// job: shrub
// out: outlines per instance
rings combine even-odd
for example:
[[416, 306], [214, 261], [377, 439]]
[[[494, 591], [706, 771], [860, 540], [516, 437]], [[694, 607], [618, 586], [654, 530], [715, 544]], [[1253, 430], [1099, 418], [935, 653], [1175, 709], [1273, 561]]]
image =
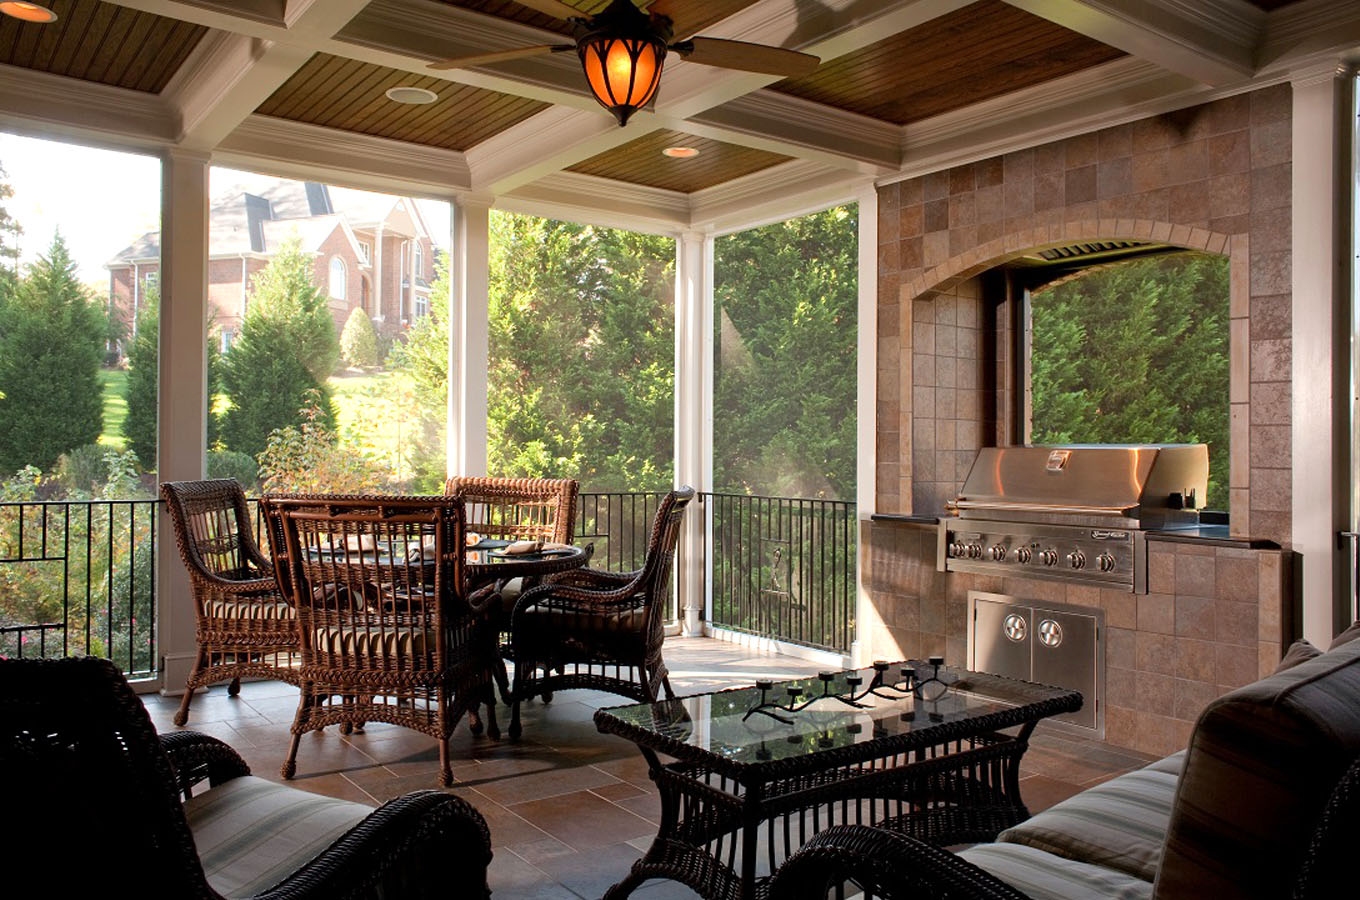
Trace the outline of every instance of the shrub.
[[340, 340], [341, 355], [350, 365], [358, 367], [368, 367], [375, 366], [379, 363], [377, 334], [367, 314], [362, 308], [356, 307], [349, 316], [344, 327]]
[[137, 456], [144, 468], [154, 470], [157, 464], [158, 368], [159, 285], [150, 287], [138, 311], [136, 333], [128, 349], [128, 374], [123, 393], [128, 410], [122, 428], [127, 445]]
[[96, 443], [92, 443], [74, 449], [64, 454], [59, 458], [56, 469], [56, 477], [66, 491], [73, 493], [95, 494], [108, 478], [109, 466], [106, 457], [111, 448]]
[[207, 474], [209, 478], [233, 478], [248, 492], [254, 491], [257, 486], [259, 469], [257, 463], [249, 454], [234, 451], [214, 450], [207, 453]]
[[340, 445], [322, 403], [326, 400], [320, 392], [312, 392], [299, 412], [301, 423], [278, 429], [269, 435], [266, 449], [259, 455], [260, 472], [265, 492], [311, 492], [366, 493], [381, 488], [384, 483], [384, 471], [360, 454]]
[[12, 472], [26, 465], [49, 469], [61, 454], [97, 440], [102, 430], [103, 400], [98, 378], [107, 324], [103, 311], [76, 278], [76, 268], [63, 239], [57, 233], [48, 252], [28, 268], [28, 274], [10, 295], [0, 299], [0, 471]]
[[267, 266], [253, 277], [246, 321], [255, 318], [267, 320], [288, 336], [292, 351], [319, 383], [335, 371], [340, 357], [340, 348], [328, 302], [313, 282], [313, 262], [309, 254], [303, 254], [299, 239], [291, 238], [285, 242]]

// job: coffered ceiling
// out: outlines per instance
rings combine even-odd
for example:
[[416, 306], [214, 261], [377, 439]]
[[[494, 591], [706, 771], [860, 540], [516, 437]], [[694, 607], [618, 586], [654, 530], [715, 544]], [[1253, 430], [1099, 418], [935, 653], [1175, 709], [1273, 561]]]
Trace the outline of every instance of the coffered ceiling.
[[[898, 178], [1334, 67], [1360, 51], [1360, 4], [1349, 0], [1142, 0], [654, 0], [706, 35], [798, 49], [823, 59], [812, 75], [792, 80], [702, 66], [671, 54], [654, 104], [621, 128], [588, 96], [575, 54], [566, 53], [460, 70], [431, 71], [430, 60], [561, 41], [569, 26], [512, 0], [49, 0], [58, 22], [42, 26], [0, 16], [0, 128], [136, 149], [182, 148], [231, 164], [367, 187], [445, 197], [473, 193], [520, 209], [538, 203], [660, 231], [720, 226], [744, 210], [834, 200], [876, 180]], [[424, 87], [438, 96], [427, 105], [397, 105], [384, 92], [398, 86]], [[604, 7], [607, 0], [565, 0], [585, 16]], [[690, 159], [665, 158], [659, 151], [679, 144], [699, 151]]]

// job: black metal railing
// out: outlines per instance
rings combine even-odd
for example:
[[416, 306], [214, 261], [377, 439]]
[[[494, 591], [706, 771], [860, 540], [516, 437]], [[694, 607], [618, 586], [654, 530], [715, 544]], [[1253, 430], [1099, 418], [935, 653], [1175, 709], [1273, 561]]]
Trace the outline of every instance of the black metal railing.
[[711, 533], [711, 621], [716, 625], [779, 640], [848, 653], [854, 636], [857, 531], [855, 504], [842, 501], [717, 493], [704, 496]]
[[[79, 500], [0, 503], [0, 658], [87, 654], [111, 658], [131, 677], [153, 676], [158, 668], [156, 584], [157, 500]], [[854, 633], [856, 528], [854, 504], [839, 501], [701, 493], [691, 509], [711, 531], [703, 543], [700, 571], [707, 573], [711, 597], [704, 597], [713, 625], [808, 646], [848, 652]], [[575, 539], [596, 546], [591, 566], [619, 572], [639, 568], [644, 562], [650, 525], [665, 492], [586, 492], [579, 495]], [[266, 554], [270, 551], [256, 501], [250, 502], [258, 542]], [[685, 565], [683, 544], [675, 565]], [[669, 613], [677, 617], [678, 597]]]
[[46, 657], [78, 654], [102, 656], [113, 660], [130, 678], [154, 675], [158, 665], [156, 638], [156, 499], [137, 500], [79, 500], [0, 503], [0, 657]]

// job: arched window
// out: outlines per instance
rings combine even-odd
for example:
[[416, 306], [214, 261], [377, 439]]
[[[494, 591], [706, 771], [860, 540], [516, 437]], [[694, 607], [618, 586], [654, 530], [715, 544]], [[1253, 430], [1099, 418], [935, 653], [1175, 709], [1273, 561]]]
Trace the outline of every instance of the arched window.
[[413, 241], [414, 255], [414, 267], [415, 277], [419, 279], [423, 278], [424, 271], [423, 260], [423, 249], [419, 240]]
[[335, 299], [342, 300], [346, 299], [346, 283], [347, 271], [344, 261], [337, 256], [332, 258], [329, 268], [329, 296]]

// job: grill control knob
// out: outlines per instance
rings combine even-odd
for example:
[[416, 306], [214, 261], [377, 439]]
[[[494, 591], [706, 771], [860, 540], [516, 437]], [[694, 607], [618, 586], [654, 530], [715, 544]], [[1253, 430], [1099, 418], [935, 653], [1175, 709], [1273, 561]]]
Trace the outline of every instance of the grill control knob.
[[966, 554], [966, 547], [961, 541], [955, 541], [950, 544], [948, 548], [948, 555], [953, 558], [963, 558]]
[[1043, 565], [1049, 567], [1056, 565], [1059, 559], [1057, 551], [1052, 549], [1046, 549], [1040, 552], [1040, 559]]
[[1008, 554], [1006, 547], [1000, 544], [995, 544], [990, 549], [990, 556], [993, 561], [1001, 562], [1007, 558]]
[[1098, 558], [1099, 567], [1101, 572], [1109, 572], [1114, 571], [1116, 564], [1116, 560], [1114, 556], [1108, 553], [1101, 553]]
[[967, 553], [969, 558], [974, 559], [981, 559], [983, 555], [983, 546], [979, 543], [970, 543], [967, 547]]
[[1067, 560], [1072, 569], [1080, 570], [1084, 568], [1086, 564], [1086, 558], [1080, 550], [1075, 550], [1068, 554]]
[[1015, 550], [1015, 557], [1017, 562], [1021, 564], [1027, 564], [1031, 561], [1032, 555], [1031, 549], [1027, 547], [1020, 547]]

